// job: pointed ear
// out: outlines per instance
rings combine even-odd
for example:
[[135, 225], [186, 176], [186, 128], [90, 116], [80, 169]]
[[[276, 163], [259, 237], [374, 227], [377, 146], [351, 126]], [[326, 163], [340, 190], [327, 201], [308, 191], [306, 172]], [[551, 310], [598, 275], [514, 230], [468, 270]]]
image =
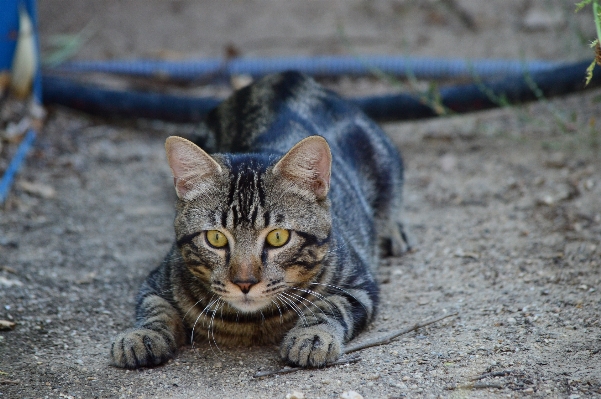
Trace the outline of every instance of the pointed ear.
[[297, 143], [289, 152], [280, 159], [274, 167], [273, 172], [281, 175], [297, 184], [310, 190], [319, 199], [324, 199], [327, 195], [330, 185], [331, 167], [332, 159], [330, 149], [326, 140], [320, 136], [310, 136]]
[[168, 162], [172, 172], [177, 196], [181, 199], [190, 200], [197, 196], [204, 188], [212, 177], [222, 172], [222, 168], [215, 160], [199, 147], [190, 141], [180, 137], [172, 136], [166, 139], [165, 146]]

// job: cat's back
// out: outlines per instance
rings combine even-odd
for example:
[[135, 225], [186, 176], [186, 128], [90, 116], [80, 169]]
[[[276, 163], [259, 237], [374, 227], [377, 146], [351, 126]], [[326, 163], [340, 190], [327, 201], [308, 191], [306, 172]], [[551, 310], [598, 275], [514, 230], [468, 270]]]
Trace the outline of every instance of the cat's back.
[[402, 162], [399, 154], [381, 128], [355, 106], [335, 93], [325, 88], [306, 75], [292, 71], [268, 76], [238, 91], [209, 114], [205, 122], [200, 129], [197, 144], [211, 152], [255, 152], [281, 155], [287, 152], [294, 144], [311, 135], [320, 135], [328, 141], [333, 155], [333, 174], [354, 174], [370, 192], [384, 189], [383, 184], [402, 185]]

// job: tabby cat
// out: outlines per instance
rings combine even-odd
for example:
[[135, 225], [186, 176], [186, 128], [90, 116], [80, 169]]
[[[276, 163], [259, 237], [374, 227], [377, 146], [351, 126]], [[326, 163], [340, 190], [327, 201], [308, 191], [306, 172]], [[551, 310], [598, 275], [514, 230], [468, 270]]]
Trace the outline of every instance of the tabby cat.
[[246, 345], [280, 343], [282, 358], [291, 365], [322, 366], [337, 359], [342, 352], [344, 343], [350, 340], [375, 316], [379, 292], [372, 270], [377, 266], [381, 241], [396, 255], [406, 249], [407, 242], [399, 217], [403, 179], [403, 165], [399, 154], [379, 127], [355, 107], [302, 74], [287, 72], [266, 77], [238, 91], [209, 114], [192, 141], [179, 137], [168, 137], [166, 149], [177, 196], [175, 227], [176, 242], [162, 264], [148, 276], [137, 296], [136, 327], [117, 335], [109, 353], [115, 366], [128, 368], [158, 365], [173, 357], [180, 346], [188, 342], [207, 340], [216, 345]]

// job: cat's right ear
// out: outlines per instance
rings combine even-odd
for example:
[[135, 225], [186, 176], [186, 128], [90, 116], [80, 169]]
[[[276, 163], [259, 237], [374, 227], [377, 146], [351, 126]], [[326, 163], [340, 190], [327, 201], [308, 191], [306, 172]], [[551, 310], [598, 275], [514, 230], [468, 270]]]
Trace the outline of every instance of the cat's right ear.
[[165, 146], [168, 162], [172, 172], [177, 195], [180, 199], [187, 200], [191, 200], [200, 194], [204, 189], [211, 177], [221, 173], [222, 169], [220, 165], [209, 155], [203, 150], [195, 144], [188, 140], [177, 136], [172, 136], [166, 139]]
[[286, 154], [277, 162], [273, 169], [274, 173], [282, 175], [289, 180], [301, 186], [309, 189], [315, 195], [317, 199], [322, 199], [326, 198], [330, 185], [331, 170], [332, 158], [329, 145], [323, 137], [319, 136], [309, 136], [298, 143]]

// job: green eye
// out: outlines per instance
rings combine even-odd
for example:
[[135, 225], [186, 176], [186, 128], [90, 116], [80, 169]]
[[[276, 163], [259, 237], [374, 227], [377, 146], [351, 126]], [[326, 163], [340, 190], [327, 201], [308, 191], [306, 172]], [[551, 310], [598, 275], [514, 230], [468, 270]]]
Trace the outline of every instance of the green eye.
[[206, 238], [209, 244], [214, 247], [217, 248], [221, 248], [227, 245], [228, 244], [228, 240], [224, 234], [217, 230], [210, 230], [206, 232]]
[[266, 242], [271, 246], [276, 247], [280, 247], [287, 243], [290, 235], [289, 231], [284, 229], [275, 229], [268, 234], [266, 238]]

